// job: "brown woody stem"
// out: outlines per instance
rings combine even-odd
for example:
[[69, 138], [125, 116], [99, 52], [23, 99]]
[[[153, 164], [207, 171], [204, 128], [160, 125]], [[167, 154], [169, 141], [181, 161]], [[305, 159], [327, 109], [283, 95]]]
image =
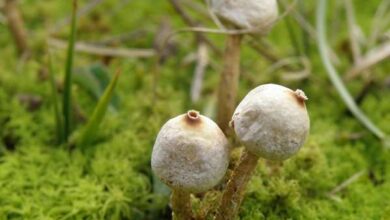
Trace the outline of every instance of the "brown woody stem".
[[5, 0], [3, 9], [4, 11], [5, 16], [6, 16], [9, 29], [14, 39], [19, 55], [23, 55], [28, 53], [29, 52], [29, 48], [27, 40], [27, 32], [25, 28], [23, 19], [17, 4], [17, 0]]
[[218, 107], [217, 120], [218, 124], [225, 134], [229, 134], [229, 123], [235, 108], [238, 87], [240, 72], [240, 46], [242, 38], [242, 35], [230, 35], [228, 36], [224, 55], [224, 62], [223, 71], [220, 77], [220, 81], [218, 93]]
[[173, 209], [172, 218], [175, 220], [189, 220], [193, 219], [190, 198], [190, 193], [181, 190], [177, 190], [175, 188], [172, 192], [171, 199], [172, 211]]
[[245, 193], [245, 189], [252, 175], [252, 174], [256, 167], [259, 157], [251, 153], [246, 150], [244, 150], [238, 165], [234, 170], [232, 176], [229, 181], [224, 192], [220, 206], [217, 213], [216, 220], [232, 220], [237, 216], [239, 208], [243, 199], [244, 193]]

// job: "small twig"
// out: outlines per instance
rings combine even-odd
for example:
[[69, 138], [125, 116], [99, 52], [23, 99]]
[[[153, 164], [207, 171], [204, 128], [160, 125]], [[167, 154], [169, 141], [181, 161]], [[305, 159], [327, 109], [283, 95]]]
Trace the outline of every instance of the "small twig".
[[185, 11], [182, 7], [178, 0], [169, 0], [171, 4], [177, 13], [178, 13], [185, 23], [192, 27], [197, 26], [197, 22], [192, 19]]
[[277, 62], [270, 67], [264, 72], [269, 73], [271, 73], [276, 71], [277, 69], [289, 67], [294, 64], [300, 64], [304, 67], [301, 70], [297, 71], [290, 70], [282, 75], [282, 79], [288, 81], [294, 81], [301, 80], [306, 78], [310, 75], [311, 71], [311, 64], [308, 58], [304, 57], [291, 57], [293, 58], [289, 58], [283, 59], [278, 62]]
[[[90, 0], [87, 5], [86, 5], [77, 12], [76, 17], [78, 19], [83, 16], [84, 16], [89, 13], [100, 4], [105, 0]], [[72, 16], [69, 16], [65, 18], [56, 23], [53, 28], [50, 29], [50, 33], [55, 33], [67, 25], [71, 23]]]
[[246, 42], [250, 45], [251, 48], [261, 55], [267, 60], [272, 63], [274, 63], [278, 62], [281, 58], [277, 55], [273, 53], [273, 49], [267, 48], [261, 42], [255, 35], [250, 35], [250, 38], [246, 38]]
[[[170, 0], [171, 4], [175, 10], [180, 16], [185, 23], [191, 27], [195, 27], [198, 26], [199, 22], [192, 19], [185, 11], [182, 7], [178, 0]], [[202, 41], [206, 43], [212, 50], [218, 54], [221, 54], [221, 51], [206, 37], [204, 35], [200, 33], [196, 33], [196, 36], [199, 41]]]
[[205, 0], [207, 6], [207, 10], [209, 15], [213, 21], [217, 26], [218, 28], [222, 30], [226, 30], [226, 28], [222, 23], [218, 17], [213, 11], [210, 6], [211, 4], [210, 0]]
[[[75, 51], [80, 52], [82, 52], [95, 55], [104, 56], [116, 57], [131, 58], [142, 58], [155, 57], [156, 53], [154, 49], [135, 49], [115, 48], [111, 47], [97, 46], [80, 42], [79, 42], [75, 44]], [[65, 42], [61, 40], [51, 38], [48, 43], [50, 46], [55, 47], [62, 49], [66, 49], [66, 42]]]
[[197, 59], [197, 63], [192, 84], [191, 93], [191, 98], [192, 102], [196, 102], [199, 100], [202, 88], [203, 80], [206, 68], [207, 68], [209, 61], [208, 51], [206, 46], [204, 43], [200, 43], [198, 47]]
[[305, 67], [302, 70], [295, 72], [286, 73], [281, 76], [281, 79], [284, 81], [301, 81], [306, 79], [309, 78], [311, 71], [310, 73], [310, 69]]
[[360, 73], [364, 71], [385, 60], [390, 57], [390, 42], [388, 42], [384, 44], [373, 49], [369, 52], [368, 52], [366, 56], [361, 59], [359, 63], [358, 63], [350, 69], [347, 73], [346, 77], [347, 79], [351, 79], [355, 77]]
[[261, 36], [265, 36], [267, 34], [263, 33], [259, 33], [258, 29], [249, 29], [233, 30], [235, 29], [229, 30], [225, 30], [203, 27], [193, 27], [191, 28], [184, 28], [177, 31], [173, 34], [177, 34], [183, 32], [189, 32], [208, 33], [214, 34], [229, 35], [235, 35], [252, 34], [256, 34]]
[[152, 73], [153, 77], [152, 88], [152, 106], [157, 101], [158, 95], [158, 86], [161, 73], [161, 66], [165, 61], [166, 58], [170, 55], [171, 55], [172, 51], [174, 48], [176, 43], [168, 40], [171, 32], [171, 26], [169, 22], [169, 20], [165, 19], [163, 20], [162, 20], [157, 30], [156, 34], [154, 38], [153, 47], [156, 51], [156, 55], [154, 59], [153, 58], [154, 61]]
[[19, 11], [17, 0], [5, 0], [3, 7], [3, 11], [4, 11], [8, 26], [11, 33], [15, 42], [19, 55], [22, 56], [29, 53], [30, 49], [28, 43], [28, 36], [20, 10]]
[[386, 21], [386, 19], [383, 19], [390, 6], [390, 1], [386, 0], [383, 0], [378, 6], [373, 19], [372, 18], [371, 33], [370, 31], [371, 34], [368, 40], [368, 44], [367, 42], [368, 47], [375, 45], [382, 27], [380, 25], [382, 21]]
[[173, 55], [176, 49], [176, 42], [172, 41], [167, 42], [165, 41], [172, 31], [172, 28], [170, 23], [168, 19], [162, 19], [162, 20], [158, 28], [154, 37], [153, 47], [156, 51], [158, 55], [158, 60], [159, 64], [163, 64], [168, 58], [168, 57]]
[[301, 27], [301, 28], [307, 32], [312, 39], [316, 39], [316, 31], [314, 27], [309, 23], [301, 13], [295, 10], [293, 10], [292, 13], [292, 15], [297, 22]]
[[276, 62], [265, 70], [265, 74], [269, 74], [274, 72], [279, 69], [293, 64], [300, 63], [302, 62], [302, 57], [291, 57], [283, 59], [282, 59]]
[[351, 1], [352, 0], [344, 0], [346, 10], [348, 27], [349, 27], [349, 36], [352, 53], [352, 54], [355, 66], [356, 65], [360, 62], [361, 58], [361, 49], [358, 41], [356, 37], [357, 33], [358, 26], [356, 23], [355, 15], [353, 5]]
[[[275, 65], [276, 69], [280, 68], [284, 69], [284, 70], [294, 74], [296, 76], [292, 77], [289, 76], [283, 77], [287, 80], [298, 80], [304, 78], [305, 78], [310, 74], [311, 70], [311, 64], [310, 60], [305, 57], [300, 58], [300, 62], [302, 63], [304, 67], [303, 71], [298, 71], [301, 73], [293, 73], [297, 70], [290, 65], [294, 63], [295, 62], [289, 62], [285, 63], [283, 60], [286, 60], [271, 52], [274, 50], [273, 48], [268, 46], [264, 46], [264, 42], [258, 40], [255, 35], [250, 35], [251, 39], [247, 40], [247, 42], [251, 47], [254, 50], [274, 65]], [[282, 59], [282, 63], [280, 63], [280, 62]], [[270, 71], [265, 71], [268, 72]], [[297, 75], [299, 74], [300, 76]]]
[[355, 182], [361, 177], [365, 174], [366, 174], [366, 170], [359, 171], [361, 172], [356, 173], [346, 180], [339, 185], [337, 186], [333, 189], [326, 195], [331, 196], [333, 196], [339, 192], [343, 190], [353, 183]]
[[317, 8], [317, 18], [318, 40], [318, 46], [320, 50], [320, 54], [324, 65], [331, 81], [337, 90], [339, 94], [348, 108], [355, 117], [371, 132], [378, 138], [383, 141], [386, 140], [386, 134], [375, 125], [360, 109], [357, 105], [340, 78], [335, 68], [332, 64], [329, 58], [328, 53], [328, 49], [326, 37], [326, 26], [325, 22], [326, 18], [327, 0], [319, 0]]
[[98, 41], [94, 41], [90, 42], [90, 44], [99, 45], [106, 45], [106, 46], [114, 44], [118, 44], [122, 43], [135, 39], [139, 39], [144, 37], [148, 32], [152, 32], [152, 30], [140, 29], [139, 30], [135, 30], [130, 32], [124, 33], [118, 35], [106, 37]]

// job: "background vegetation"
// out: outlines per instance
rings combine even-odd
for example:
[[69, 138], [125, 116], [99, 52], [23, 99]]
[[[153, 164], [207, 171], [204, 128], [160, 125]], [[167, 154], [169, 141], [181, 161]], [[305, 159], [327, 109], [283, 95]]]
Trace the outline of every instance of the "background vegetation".
[[[95, 130], [93, 144], [86, 151], [76, 148], [71, 151], [65, 146], [58, 146], [56, 138], [56, 128], [47, 58], [50, 47], [56, 87], [60, 95], [63, 91], [63, 79], [66, 54], [65, 46], [69, 35], [69, 19], [72, 9], [71, 1], [49, 1], [21, 0], [18, 5], [24, 19], [30, 56], [19, 56], [3, 12], [0, 16], [0, 219], [170, 219], [169, 191], [153, 177], [150, 168], [150, 154], [158, 130], [166, 120], [189, 109], [196, 109], [211, 117], [215, 117], [216, 89], [222, 64], [220, 51], [223, 51], [225, 35], [204, 34], [215, 48], [208, 46], [208, 59], [197, 55], [203, 41], [192, 32], [175, 33], [165, 45], [166, 35], [189, 26], [172, 6], [171, 1], [131, 0], [79, 1], [77, 41], [96, 47], [109, 47], [117, 52], [122, 49], [140, 48], [144, 56], [114, 56], [75, 52], [73, 92], [75, 128], [83, 126], [89, 118], [111, 75], [118, 69], [122, 71], [113, 100], [100, 128]], [[306, 23], [315, 33], [316, 1], [298, 1], [294, 8], [264, 40], [248, 37], [242, 49], [242, 73], [239, 93], [240, 99], [251, 89], [260, 84], [274, 82], [293, 88], [302, 88], [310, 98], [307, 104], [311, 119], [311, 134], [305, 145], [296, 157], [286, 161], [283, 165], [261, 161], [248, 190], [239, 216], [243, 219], [390, 219], [390, 154], [381, 142], [358, 122], [348, 111], [328, 77], [318, 52], [316, 34], [312, 35], [303, 28]], [[351, 39], [358, 42], [363, 63], [366, 53], [389, 43], [390, 7], [386, 0], [352, 1], [356, 18], [353, 39], [351, 36], [344, 1], [333, 0], [328, 2], [328, 40], [333, 54], [332, 59], [352, 95], [357, 98], [360, 107], [384, 133], [390, 133], [390, 61], [385, 59], [355, 77], [348, 77], [347, 71], [358, 64], [350, 47]], [[179, 3], [192, 20], [201, 22], [201, 26], [215, 28], [203, 1], [183, 1]], [[191, 98], [194, 70], [199, 62], [208, 62], [199, 99], [195, 103]], [[218, 196], [218, 189], [206, 196], [205, 204], [200, 204], [194, 196], [195, 208], [209, 207]], [[296, 12], [305, 20], [297, 23]], [[306, 61], [290, 63], [291, 58]], [[383, 15], [379, 17], [378, 10], [384, 10]], [[377, 37], [370, 41], [376, 32]]]

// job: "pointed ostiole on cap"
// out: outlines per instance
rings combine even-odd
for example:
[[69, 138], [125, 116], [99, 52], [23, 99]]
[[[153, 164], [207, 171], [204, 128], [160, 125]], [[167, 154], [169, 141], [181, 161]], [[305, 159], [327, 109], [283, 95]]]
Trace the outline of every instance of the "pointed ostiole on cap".
[[198, 127], [202, 125], [202, 118], [198, 111], [192, 110], [191, 110], [186, 113], [188, 114], [183, 115], [183, 119], [184, 123], [185, 123], [189, 126]]

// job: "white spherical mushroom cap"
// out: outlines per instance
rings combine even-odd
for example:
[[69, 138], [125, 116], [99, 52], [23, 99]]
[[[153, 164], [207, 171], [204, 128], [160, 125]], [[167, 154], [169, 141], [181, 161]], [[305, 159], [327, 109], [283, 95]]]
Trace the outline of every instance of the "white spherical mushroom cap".
[[310, 122], [308, 114], [306, 109], [305, 102], [307, 98], [302, 90], [293, 91], [285, 87], [273, 84], [267, 84], [258, 87], [253, 90], [244, 98], [235, 111], [232, 120], [232, 125], [238, 138], [249, 151], [257, 156], [272, 160], [284, 160], [295, 154], [303, 144], [309, 132]]
[[227, 170], [229, 159], [229, 148], [227, 139], [218, 126], [210, 119], [201, 115], [195, 111], [190, 111], [186, 114], [181, 115], [169, 120], [160, 130], [153, 148], [151, 165], [154, 172], [164, 183], [173, 188], [195, 193], [206, 191], [218, 184], [224, 176]]
[[276, 0], [211, 0], [211, 8], [214, 13], [221, 18], [241, 28], [248, 29], [255, 29], [260, 32], [264, 33], [268, 32], [278, 18], [278, 8]]

